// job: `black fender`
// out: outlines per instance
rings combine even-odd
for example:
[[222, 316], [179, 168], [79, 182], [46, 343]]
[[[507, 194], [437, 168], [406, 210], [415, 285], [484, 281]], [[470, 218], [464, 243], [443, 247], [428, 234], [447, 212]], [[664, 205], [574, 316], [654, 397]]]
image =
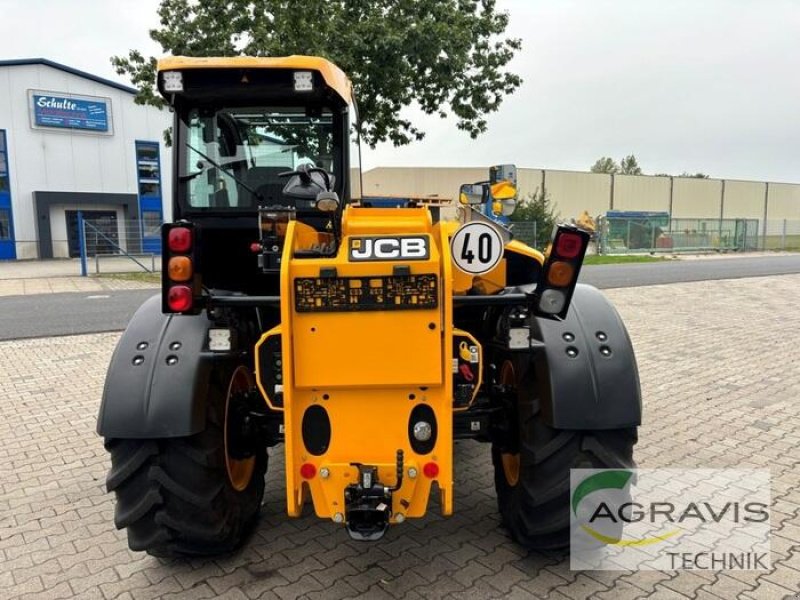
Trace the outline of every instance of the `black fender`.
[[118, 343], [113, 355], [107, 372], [97, 426], [98, 433], [107, 438], [160, 438], [189, 436], [205, 429], [206, 399], [211, 373], [222, 361], [230, 360], [229, 356], [210, 352], [207, 348], [207, 333], [211, 323], [204, 313], [197, 315], [174, 315], [161, 313], [161, 295], [156, 295], [147, 300], [136, 312]]
[[532, 335], [535, 346], [532, 358], [534, 365], [535, 380], [545, 422], [555, 429], [596, 430], [634, 427], [641, 424], [642, 408], [640, 384], [634, 351], [626, 328], [610, 301], [593, 286], [578, 284], [575, 290], [567, 316], [561, 321], [537, 317], [531, 319]]

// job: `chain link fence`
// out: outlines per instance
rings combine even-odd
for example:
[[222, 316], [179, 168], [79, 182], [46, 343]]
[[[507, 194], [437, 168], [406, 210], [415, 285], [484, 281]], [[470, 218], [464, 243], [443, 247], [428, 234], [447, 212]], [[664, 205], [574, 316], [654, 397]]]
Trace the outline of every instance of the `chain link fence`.
[[800, 220], [783, 219], [775, 220], [767, 219], [766, 224], [765, 233], [763, 237], [763, 248], [769, 250], [800, 250]]
[[652, 215], [603, 216], [598, 219], [599, 248], [602, 254], [612, 254], [664, 252], [750, 251], [760, 249], [759, 221], [755, 219], [702, 219], [670, 218], [666, 212]]
[[[743, 251], [768, 250], [800, 250], [800, 220], [768, 220], [763, 230], [758, 219], [698, 219], [672, 218], [666, 217], [632, 218], [598, 217], [597, 251], [602, 254], [669, 252]], [[160, 233], [156, 226], [143, 231], [138, 220], [99, 219], [81, 219], [83, 238], [69, 243], [77, 244], [83, 264], [82, 271], [96, 273], [157, 272], [161, 265], [161, 250]], [[539, 232], [535, 221], [511, 223], [514, 237], [535, 249], [553, 232]]]
[[523, 221], [521, 222], [512, 222], [510, 225], [514, 238], [524, 243], [533, 248], [537, 248], [539, 245], [539, 233], [537, 230], [538, 223], [534, 221], [528, 222]]
[[78, 243], [82, 266], [82, 274], [86, 274], [90, 268], [97, 274], [115, 272], [155, 272], [160, 269], [161, 242], [159, 229], [150, 227], [144, 230], [138, 220], [120, 220], [109, 217], [100, 218], [86, 219], [78, 218], [79, 236]]
[[[707, 252], [711, 251], [738, 252], [769, 250], [800, 251], [800, 219], [783, 219], [767, 220], [765, 229], [759, 219], [702, 219], [670, 218], [667, 212], [656, 216], [615, 218], [606, 216], [597, 217], [598, 230], [593, 238], [597, 243], [597, 252], [604, 254], [645, 253], [658, 252]], [[537, 223], [523, 221], [510, 223], [514, 238], [532, 247], [539, 247], [553, 232], [537, 232]]]

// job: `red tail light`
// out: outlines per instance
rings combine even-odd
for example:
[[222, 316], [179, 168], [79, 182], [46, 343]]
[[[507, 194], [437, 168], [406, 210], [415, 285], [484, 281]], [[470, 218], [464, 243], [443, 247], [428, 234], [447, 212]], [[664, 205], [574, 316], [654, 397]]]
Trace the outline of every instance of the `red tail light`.
[[561, 258], [570, 259], [577, 257], [581, 251], [584, 243], [582, 236], [576, 233], [562, 231], [558, 236], [555, 247], [556, 254]]
[[300, 472], [301, 476], [305, 479], [311, 479], [315, 477], [317, 472], [315, 465], [311, 463], [305, 463], [301, 465]]
[[183, 285], [169, 287], [167, 300], [170, 310], [177, 312], [185, 312], [191, 310], [193, 303], [193, 295], [190, 287]]
[[168, 247], [171, 252], [188, 252], [192, 246], [192, 230], [186, 227], [173, 227], [168, 234]]

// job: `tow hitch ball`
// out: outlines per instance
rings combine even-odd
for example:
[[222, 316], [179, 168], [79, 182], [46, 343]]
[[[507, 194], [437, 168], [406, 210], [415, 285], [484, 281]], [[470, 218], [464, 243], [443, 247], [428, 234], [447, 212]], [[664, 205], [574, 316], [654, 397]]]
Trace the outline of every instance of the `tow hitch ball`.
[[402, 484], [404, 468], [404, 455], [403, 450], [397, 450], [396, 459], [396, 482], [394, 486], [385, 486], [379, 481], [378, 470], [376, 466], [354, 463], [350, 464], [358, 468], [358, 483], [348, 485], [345, 490], [346, 516], [347, 531], [352, 539], [362, 541], [373, 541], [381, 539], [388, 528], [390, 518], [392, 514], [392, 494], [400, 488]]

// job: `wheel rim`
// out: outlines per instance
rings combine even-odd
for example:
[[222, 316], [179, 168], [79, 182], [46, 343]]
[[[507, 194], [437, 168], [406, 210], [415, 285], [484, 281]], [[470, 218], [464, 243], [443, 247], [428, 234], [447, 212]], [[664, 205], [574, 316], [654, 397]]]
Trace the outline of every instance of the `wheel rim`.
[[229, 432], [229, 415], [232, 406], [243, 393], [253, 388], [252, 379], [246, 367], [240, 365], [233, 373], [228, 387], [225, 406], [224, 444], [226, 468], [229, 480], [234, 489], [241, 492], [248, 487], [255, 469], [255, 457], [244, 459], [235, 459], [230, 456], [229, 449], [229, 437], [233, 432]]
[[[520, 468], [520, 457], [519, 453], [514, 454], [510, 453], [501, 453], [501, 461], [506, 482], [512, 487], [516, 486], [519, 480]], [[516, 385], [516, 378], [513, 364], [509, 359], [503, 363], [500, 373], [500, 383], [503, 385]]]

